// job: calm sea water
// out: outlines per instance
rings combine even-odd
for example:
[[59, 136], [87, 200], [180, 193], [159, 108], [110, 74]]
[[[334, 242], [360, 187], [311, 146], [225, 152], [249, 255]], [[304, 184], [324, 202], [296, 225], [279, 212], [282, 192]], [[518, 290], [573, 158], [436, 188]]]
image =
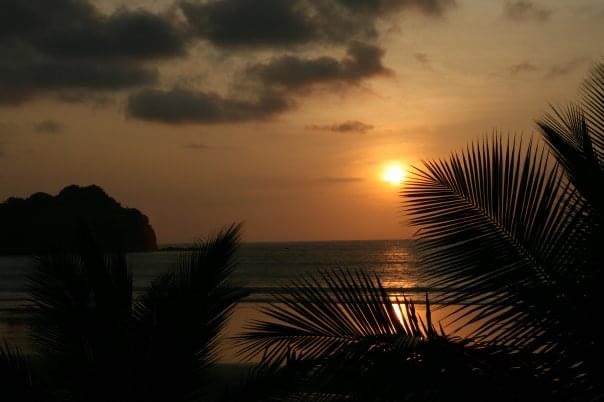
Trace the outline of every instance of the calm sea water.
[[[417, 281], [412, 243], [406, 240], [388, 240], [386, 241], [351, 241], [276, 243], [253, 243], [243, 244], [237, 256], [237, 267], [233, 277], [234, 281], [247, 287], [253, 292], [246, 303], [264, 303], [271, 300], [271, 293], [293, 280], [320, 270], [327, 271], [342, 269], [357, 269], [379, 276], [385, 287], [396, 293], [406, 287], [411, 294], [421, 286]], [[23, 322], [27, 300], [24, 288], [27, 282], [27, 274], [32, 271], [33, 261], [30, 257], [0, 257], [0, 338], [19, 339], [24, 337], [26, 329]], [[128, 256], [129, 267], [132, 271], [135, 291], [140, 293], [157, 275], [172, 269], [182, 252], [172, 251], [132, 254]]]

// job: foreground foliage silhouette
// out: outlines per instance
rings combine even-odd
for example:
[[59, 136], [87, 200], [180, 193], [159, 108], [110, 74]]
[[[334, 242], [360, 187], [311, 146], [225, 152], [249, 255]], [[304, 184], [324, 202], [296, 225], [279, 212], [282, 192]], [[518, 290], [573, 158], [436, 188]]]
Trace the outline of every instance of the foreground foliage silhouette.
[[584, 85], [582, 103], [553, 111], [537, 123], [549, 150], [531, 141], [504, 139], [496, 135], [444, 160], [426, 162], [423, 168], [416, 169], [403, 192], [413, 224], [420, 228], [418, 245], [427, 285], [443, 288], [446, 293], [435, 302], [449, 304], [465, 303], [447, 317], [462, 330], [474, 325], [469, 338], [495, 345], [504, 345], [517, 351], [537, 355], [542, 363], [536, 369], [548, 371], [552, 378], [552, 390], [563, 400], [604, 400], [602, 379], [603, 339], [593, 326], [603, 314], [602, 287], [604, 192], [604, 65], [600, 63], [593, 70]]
[[32, 359], [35, 365], [17, 350], [5, 345], [0, 352], [0, 371], [3, 396], [9, 400], [68, 401], [180, 401], [204, 398], [209, 374], [208, 369], [215, 363], [218, 337], [236, 302], [246, 295], [241, 288], [230, 285], [228, 280], [233, 268], [233, 256], [239, 243], [240, 225], [233, 225], [202, 244], [194, 251], [183, 257], [175, 269], [156, 278], [138, 301], [133, 300], [132, 278], [128, 271], [125, 255], [107, 256], [90, 246], [79, 254], [55, 254], [39, 258], [35, 271], [30, 278], [29, 292], [33, 303], [31, 332], [35, 351]]
[[[428, 326], [423, 326], [412, 302], [404, 300], [406, 314], [399, 323], [392, 300], [379, 283], [361, 274], [330, 274], [294, 284], [278, 302], [264, 310], [267, 319], [252, 324], [240, 339], [245, 353], [264, 356], [254, 381], [242, 387], [242, 393], [260, 400], [347, 400], [370, 401], [430, 400], [536, 400], [587, 401], [604, 399], [602, 362], [603, 342], [593, 323], [602, 315], [604, 304], [601, 297], [604, 228], [604, 64], [598, 64], [584, 85], [584, 104], [570, 106], [563, 112], [556, 110], [537, 123], [550, 150], [534, 141], [494, 136], [444, 160], [432, 161], [415, 170], [402, 192], [412, 224], [417, 226], [421, 276], [428, 286], [442, 289], [433, 301], [450, 309], [445, 322], [454, 331], [470, 332], [463, 338], [448, 336], [432, 327], [430, 305], [426, 305]], [[281, 384], [260, 388], [256, 384]]]
[[463, 339], [450, 337], [435, 328], [431, 320], [430, 305], [426, 299], [426, 318], [422, 319], [413, 302], [405, 297], [391, 298], [377, 278], [373, 279], [361, 272], [340, 271], [323, 274], [293, 283], [286, 294], [276, 294], [277, 302], [263, 310], [268, 319], [253, 322], [239, 339], [242, 345], [242, 352], [251, 356], [262, 355], [262, 361], [252, 380], [227, 400], [288, 401], [399, 401], [410, 400], [433, 401], [483, 401], [486, 393], [493, 400], [533, 400], [543, 394], [546, 384], [534, 376], [528, 365], [522, 366], [503, 348], [492, 348], [486, 345], [471, 345]]

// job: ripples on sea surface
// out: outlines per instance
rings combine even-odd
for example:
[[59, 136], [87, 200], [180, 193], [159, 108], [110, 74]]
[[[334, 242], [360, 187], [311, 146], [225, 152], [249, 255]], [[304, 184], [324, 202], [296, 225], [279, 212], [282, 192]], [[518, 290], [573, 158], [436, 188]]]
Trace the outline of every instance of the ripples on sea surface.
[[[331, 271], [341, 269], [350, 269], [361, 270], [371, 275], [377, 275], [385, 286], [395, 295], [405, 288], [413, 295], [414, 291], [422, 291], [417, 281], [414, 256], [410, 241], [404, 240], [378, 241], [295, 242], [291, 243], [248, 243], [242, 245], [236, 259], [237, 267], [233, 277], [233, 281], [250, 289], [253, 294], [245, 301], [253, 303], [262, 303], [271, 301], [271, 292], [278, 291], [280, 287], [289, 283], [293, 280], [318, 271]], [[24, 329], [21, 324], [24, 309], [27, 305], [24, 291], [28, 274], [32, 269], [32, 258], [21, 257], [0, 257], [0, 337], [15, 338], [22, 337]], [[130, 254], [128, 257], [129, 267], [133, 275], [135, 292], [139, 293], [158, 275], [171, 269], [184, 252], [178, 251], [161, 251], [159, 252]]]

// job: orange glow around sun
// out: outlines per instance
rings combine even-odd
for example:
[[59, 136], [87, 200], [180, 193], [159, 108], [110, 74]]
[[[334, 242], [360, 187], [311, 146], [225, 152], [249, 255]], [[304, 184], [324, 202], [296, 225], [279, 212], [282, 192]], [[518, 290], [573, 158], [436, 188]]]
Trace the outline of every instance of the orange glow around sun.
[[395, 186], [399, 185], [404, 181], [405, 177], [405, 171], [400, 164], [390, 164], [385, 167], [383, 174], [383, 180], [388, 183]]

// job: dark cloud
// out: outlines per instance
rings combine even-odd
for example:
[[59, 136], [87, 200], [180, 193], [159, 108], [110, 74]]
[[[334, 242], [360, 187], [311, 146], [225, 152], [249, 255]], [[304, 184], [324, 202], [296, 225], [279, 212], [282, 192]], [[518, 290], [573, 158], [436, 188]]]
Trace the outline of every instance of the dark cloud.
[[377, 19], [401, 10], [414, 8], [427, 15], [439, 16], [456, 3], [452, 0], [270, 0], [218, 0], [190, 1], [182, 2], [181, 9], [198, 36], [218, 46], [262, 46], [271, 47], [306, 44], [312, 42], [330, 42], [340, 43], [347, 42], [352, 38], [374, 38], [377, 31], [375, 27]]
[[359, 12], [363, 12], [375, 14], [382, 14], [406, 8], [415, 8], [428, 15], [433, 15], [440, 16], [449, 8], [457, 3], [453, 0], [337, 0], [337, 2], [350, 9]]
[[529, 0], [505, 0], [503, 4], [503, 13], [506, 18], [515, 21], [534, 21], [543, 22], [549, 19], [552, 11]]
[[19, 104], [39, 94], [66, 89], [75, 89], [101, 91], [135, 87], [140, 85], [153, 83], [157, 81], [157, 71], [135, 63], [115, 62], [99, 62], [87, 60], [72, 60], [51, 57], [37, 52], [31, 48], [14, 44], [8, 46], [0, 44], [0, 104]]
[[99, 59], [131, 59], [135, 60], [170, 57], [184, 54], [188, 39], [181, 28], [166, 17], [143, 10], [130, 10], [122, 9], [108, 16], [102, 15], [88, 0], [3, 0], [0, 5], [0, 38], [11, 38], [26, 42], [42, 53], [54, 56]]
[[427, 54], [419, 52], [414, 54], [414, 58], [423, 66], [427, 69], [431, 69], [432, 65], [430, 57]]
[[355, 133], [364, 134], [374, 128], [374, 126], [358, 121], [347, 121], [342, 123], [330, 125], [311, 125], [307, 126], [307, 129], [313, 130], [328, 131], [342, 133]]
[[250, 79], [258, 81], [267, 86], [288, 89], [305, 89], [316, 84], [327, 83], [357, 83], [362, 80], [374, 76], [391, 74], [390, 70], [383, 66], [382, 61], [384, 50], [378, 47], [355, 41], [350, 44], [343, 59], [339, 60], [331, 57], [323, 57], [308, 59], [292, 56], [284, 56], [273, 59], [267, 63], [250, 66], [245, 73]]
[[[68, 102], [92, 101], [102, 105], [111, 100], [112, 91], [138, 89], [128, 98], [127, 113], [134, 118], [169, 123], [221, 123], [265, 119], [289, 109], [303, 92], [317, 85], [356, 85], [366, 78], [392, 73], [382, 63], [383, 49], [354, 39], [377, 38], [377, 21], [402, 10], [415, 9], [426, 15], [439, 16], [456, 3], [452, 0], [179, 0], [168, 14], [123, 7], [108, 15], [96, 9], [94, 0], [0, 0], [0, 105], [17, 105], [42, 95]], [[223, 48], [244, 47], [286, 47], [327, 43], [338, 46], [349, 45], [343, 58], [284, 56], [250, 66], [242, 74], [245, 88], [252, 91], [237, 97], [224, 96], [212, 92], [180, 89], [162, 90], [151, 88], [160, 80], [155, 64], [160, 60], [185, 56], [188, 46], [201, 39]]]
[[104, 107], [110, 104], [115, 103], [115, 99], [108, 94], [93, 93], [84, 89], [64, 89], [56, 93], [56, 98], [62, 102], [69, 103], [78, 103], [87, 102], [92, 104], [97, 107]]
[[546, 78], [554, 78], [562, 76], [568, 75], [574, 72], [588, 61], [588, 59], [584, 57], [577, 57], [567, 62], [559, 64], [552, 66], [546, 75]]
[[44, 120], [34, 124], [34, 129], [36, 132], [43, 133], [56, 134], [62, 132], [64, 128], [60, 122], [53, 120]]
[[524, 61], [524, 62], [514, 65], [510, 67], [510, 73], [513, 77], [514, 76], [524, 73], [528, 73], [537, 71], [539, 69], [535, 65], [527, 61]]
[[[381, 48], [359, 42], [352, 42], [347, 50], [346, 55], [340, 60], [329, 57], [306, 59], [293, 56], [283, 56], [262, 64], [253, 65], [246, 68], [243, 74], [245, 86], [256, 91], [256, 95], [249, 98], [240, 98], [224, 97], [216, 93], [176, 88], [168, 91], [153, 89], [146, 89], [129, 96], [127, 107], [128, 114], [132, 117], [144, 120], [175, 124], [186, 123], [199, 123], [203, 124], [228, 123], [266, 119], [290, 109], [296, 104], [294, 98], [315, 85], [327, 85], [340, 84], [357, 85], [361, 80], [374, 76], [392, 73], [382, 65], [381, 59], [384, 52]], [[341, 131], [361, 128], [361, 126], [340, 127]]]
[[223, 97], [215, 93], [209, 92], [194, 91], [183, 89], [173, 89], [167, 91], [148, 89], [139, 92], [129, 97], [127, 107], [128, 114], [133, 117], [144, 120], [173, 124], [190, 123], [227, 123], [265, 119], [284, 111], [290, 107], [290, 101], [279, 94], [265, 94], [253, 100], [248, 100]]
[[137, 11], [131, 12], [123, 11], [113, 15], [101, 22], [95, 19], [84, 30], [80, 25], [72, 29], [61, 29], [52, 36], [47, 36], [39, 41], [41, 47], [48, 51], [59, 54], [69, 56], [97, 58], [150, 59], [171, 57], [184, 55], [185, 51], [186, 40], [168, 20], [145, 11]]
[[[114, 91], [146, 88], [158, 82], [158, 72], [153, 63], [163, 59], [186, 56], [187, 49], [194, 41], [205, 40], [219, 47], [290, 47], [296, 45], [310, 46], [325, 43], [338, 46], [350, 44], [342, 60], [331, 57], [306, 58], [293, 56], [278, 57], [265, 63], [251, 66], [244, 72], [244, 81], [257, 93], [247, 98], [236, 99], [211, 93], [180, 90], [162, 91], [149, 89], [136, 93], [129, 98], [128, 109], [131, 116], [166, 122], [220, 122], [262, 119], [285, 110], [292, 105], [292, 91], [299, 92], [315, 85], [335, 83], [353, 85], [366, 78], [390, 73], [382, 63], [383, 49], [350, 39], [376, 39], [378, 34], [376, 27], [378, 20], [407, 9], [415, 9], [426, 15], [439, 16], [455, 4], [454, 0], [179, 0], [166, 14], [123, 7], [108, 15], [96, 9], [94, 0], [0, 0], [0, 105], [17, 105], [38, 96], [50, 96], [66, 102], [92, 101], [104, 105]], [[172, 99], [184, 107], [180, 111], [165, 102]], [[158, 104], [167, 111], [159, 111]]]
[[144, 64], [149, 60], [183, 55], [188, 40], [184, 34], [169, 18], [141, 10], [129, 10], [123, 9], [110, 15], [103, 15], [88, 0], [1, 0], [0, 5], [0, 104], [10, 104], [15, 105], [41, 94], [62, 92], [59, 97], [77, 93], [82, 100], [85, 93], [124, 89], [151, 84], [157, 81], [157, 70]]
[[317, 33], [313, 20], [307, 13], [307, 9], [301, 1], [291, 0], [257, 0], [253, 1], [245, 0], [219, 0], [219, 1], [195, 2], [190, 1], [182, 3], [181, 7], [188, 20], [193, 26], [198, 35], [219, 46], [256, 46], [269, 44], [273, 46], [296, 44], [304, 43], [314, 39]]
[[183, 145], [183, 148], [193, 150], [206, 150], [210, 148], [207, 145], [198, 143], [188, 143]]

